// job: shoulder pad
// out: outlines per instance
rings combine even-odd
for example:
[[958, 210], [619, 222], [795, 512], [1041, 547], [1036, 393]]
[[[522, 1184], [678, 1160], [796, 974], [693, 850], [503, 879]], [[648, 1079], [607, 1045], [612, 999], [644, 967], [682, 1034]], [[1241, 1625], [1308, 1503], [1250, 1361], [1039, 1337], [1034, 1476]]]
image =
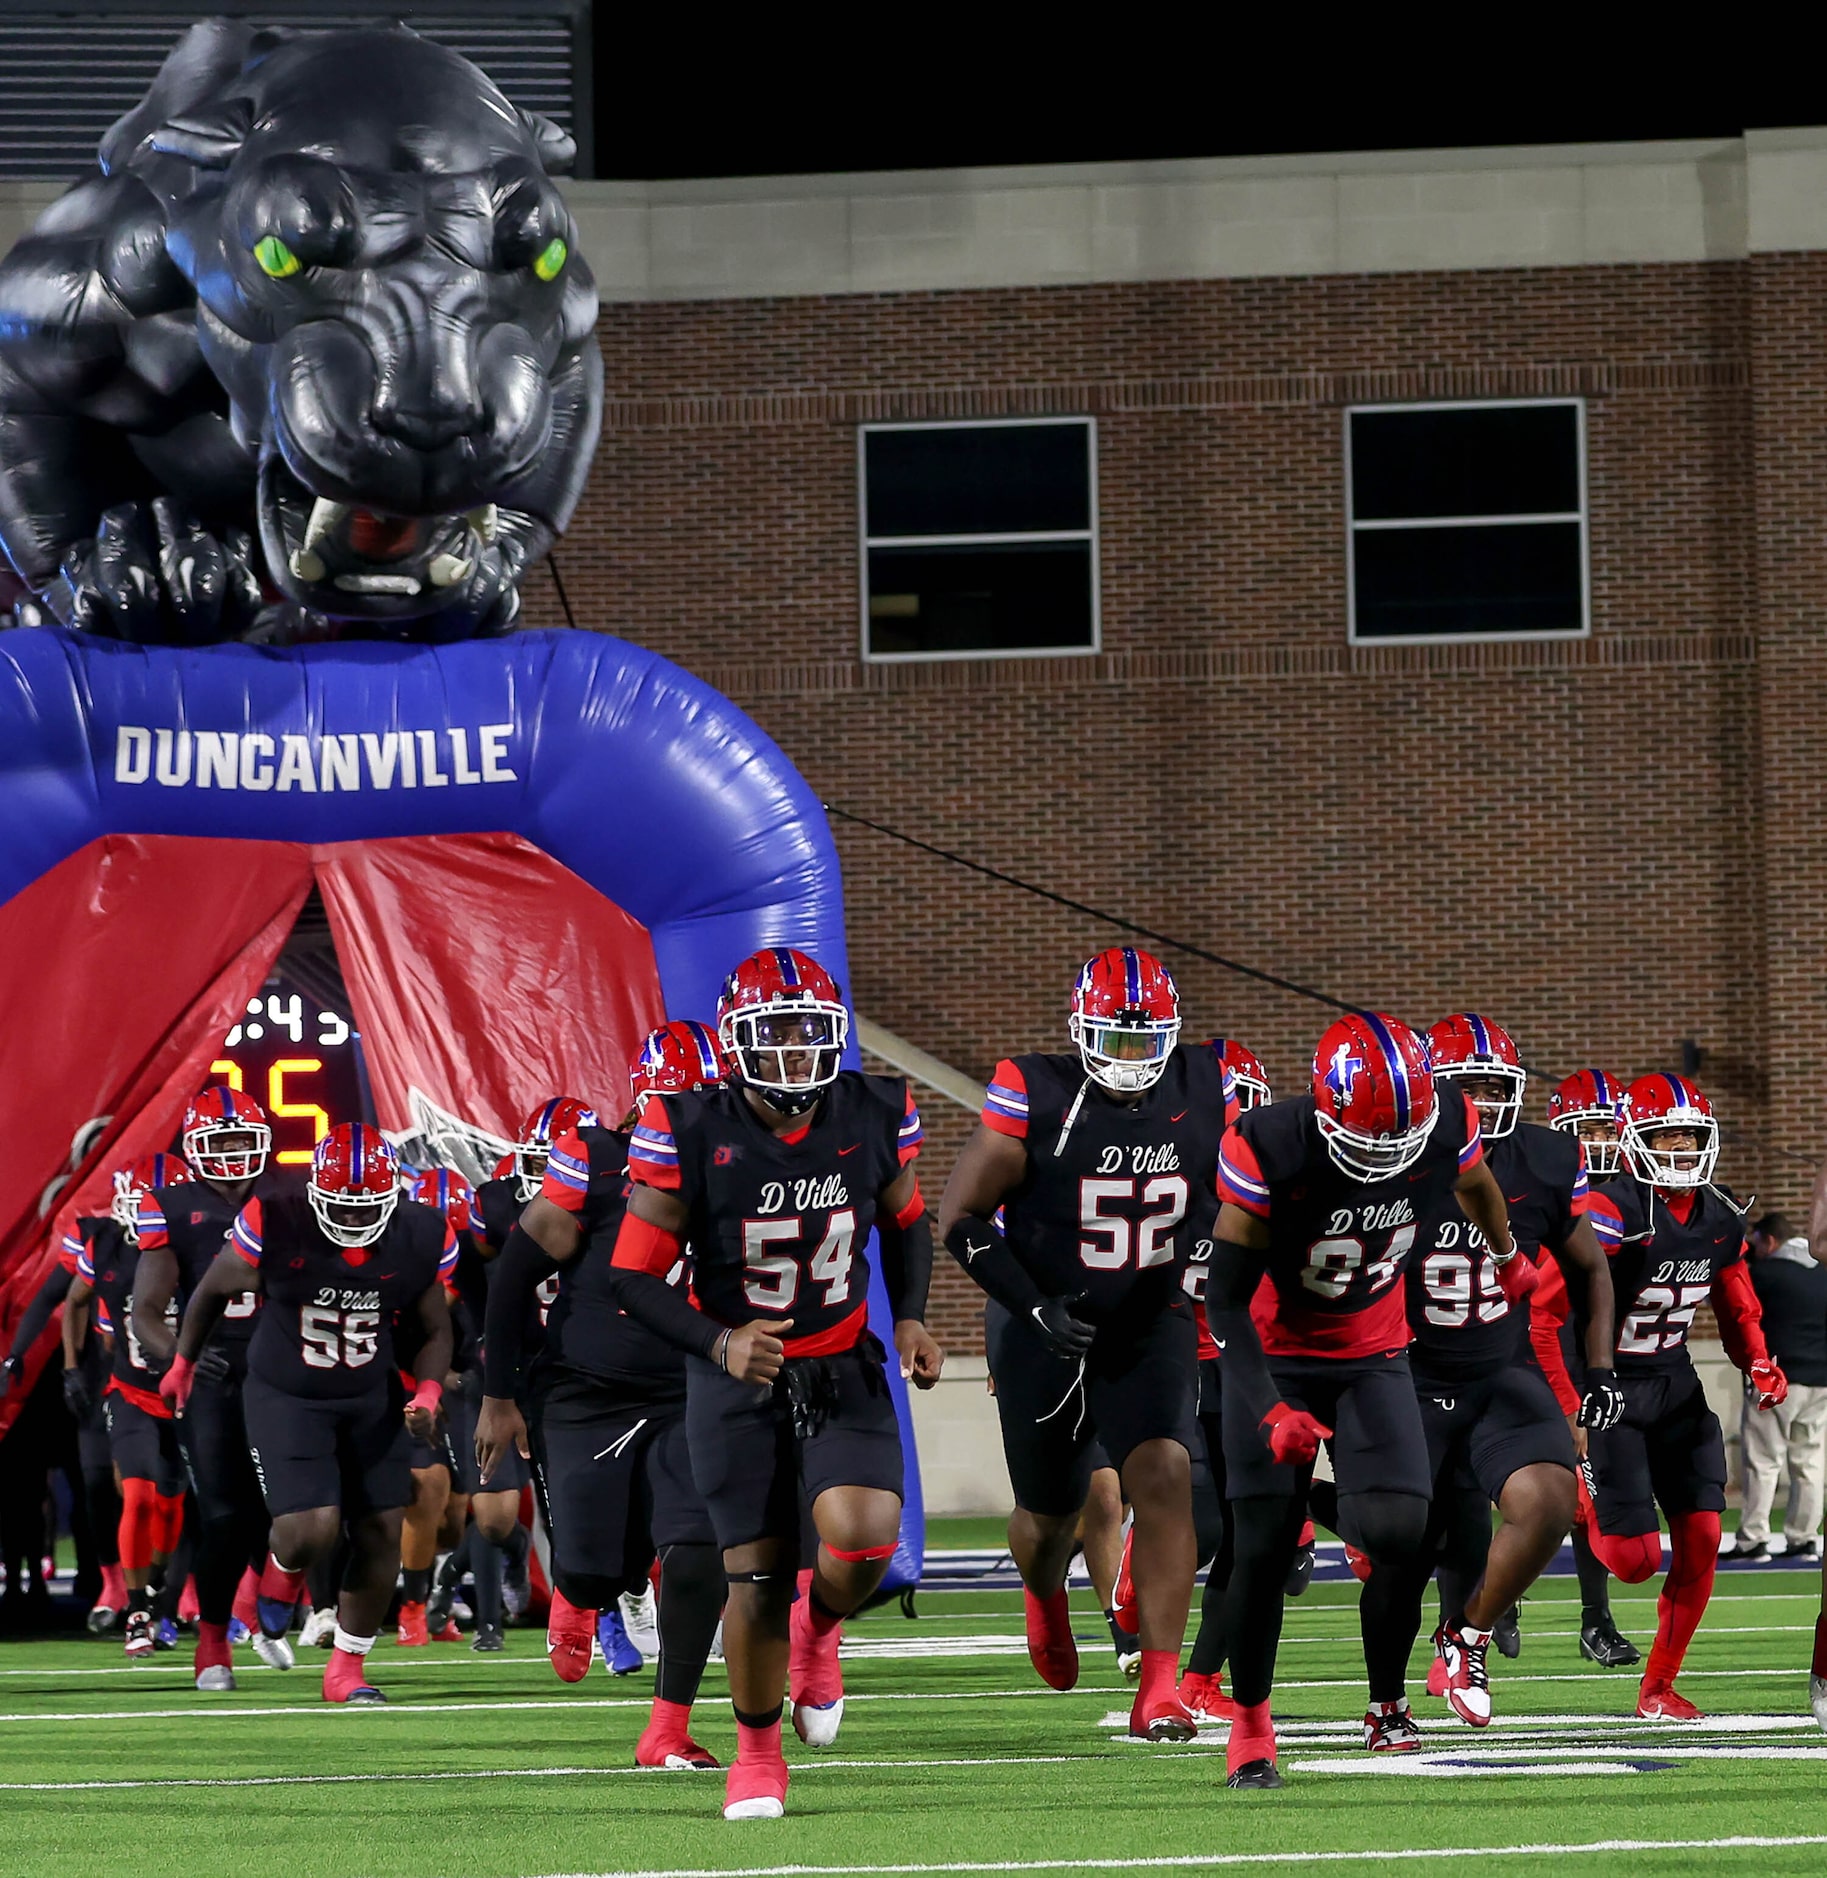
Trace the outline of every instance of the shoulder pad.
[[1578, 1144], [1572, 1134], [1535, 1123], [1524, 1122], [1519, 1124], [1516, 1132], [1526, 1165], [1531, 1173], [1544, 1182], [1559, 1187], [1571, 1187], [1578, 1167]]

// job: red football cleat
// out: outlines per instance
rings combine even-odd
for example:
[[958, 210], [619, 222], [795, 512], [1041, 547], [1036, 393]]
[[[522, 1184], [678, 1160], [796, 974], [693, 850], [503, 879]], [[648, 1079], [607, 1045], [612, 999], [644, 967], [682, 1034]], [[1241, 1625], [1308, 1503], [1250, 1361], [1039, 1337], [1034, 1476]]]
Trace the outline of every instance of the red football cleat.
[[1146, 1704], [1138, 1697], [1132, 1707], [1128, 1731], [1131, 1738], [1158, 1742], [1183, 1742], [1193, 1740], [1197, 1733], [1196, 1722], [1175, 1691], [1171, 1690]]
[[745, 1760], [739, 1756], [728, 1770], [724, 1816], [728, 1820], [782, 1817], [789, 1780], [789, 1771], [783, 1758], [772, 1761]]
[[1189, 1672], [1181, 1680], [1178, 1693], [1182, 1704], [1196, 1721], [1215, 1721], [1232, 1719], [1235, 1706], [1223, 1688], [1221, 1673], [1209, 1675]]
[[462, 1633], [453, 1618], [447, 1616], [441, 1630], [430, 1634], [430, 1642], [435, 1643], [453, 1643], [462, 1641]]
[[1069, 1602], [1066, 1590], [1062, 1587], [1043, 1601], [1024, 1587], [1025, 1625], [1030, 1659], [1042, 1680], [1057, 1691], [1070, 1691], [1077, 1683], [1079, 1672], [1078, 1650], [1071, 1631]]
[[1347, 1542], [1344, 1548], [1346, 1561], [1355, 1577], [1361, 1582], [1368, 1581], [1372, 1568], [1372, 1561], [1362, 1552]]
[[200, 1607], [194, 1574], [186, 1577], [181, 1591], [177, 1612], [177, 1621], [182, 1625], [193, 1625], [200, 1620]]
[[1139, 1634], [1140, 1627], [1135, 1588], [1132, 1572], [1132, 1556], [1134, 1529], [1132, 1524], [1125, 1535], [1120, 1565], [1114, 1588], [1112, 1613], [1119, 1626], [1132, 1636]]
[[547, 1649], [554, 1671], [562, 1682], [574, 1683], [584, 1680], [590, 1668], [596, 1637], [597, 1611], [579, 1608], [554, 1587], [551, 1598], [548, 1622]]
[[333, 1649], [325, 1670], [323, 1686], [323, 1700], [333, 1703], [355, 1705], [383, 1704], [387, 1699], [383, 1692], [369, 1683], [365, 1673], [366, 1657], [337, 1647]]
[[1705, 1713], [1676, 1690], [1671, 1684], [1655, 1683], [1646, 1677], [1641, 1685], [1636, 1710], [1638, 1718], [1677, 1721], [1694, 1721], [1705, 1719]]
[[[656, 1713], [647, 1725], [637, 1745], [635, 1759], [638, 1766], [655, 1769], [716, 1771], [723, 1764], [711, 1753], [695, 1742], [674, 1716]], [[656, 1711], [663, 1706], [669, 1709], [680, 1705], [656, 1703]]]
[[813, 1620], [809, 1588], [791, 1606], [789, 1688], [794, 1730], [807, 1745], [817, 1747], [833, 1746], [842, 1722], [844, 1687], [838, 1653], [842, 1626], [834, 1623], [821, 1628]]
[[397, 1642], [400, 1647], [426, 1647], [431, 1640], [427, 1629], [425, 1604], [421, 1602], [409, 1601], [401, 1604], [398, 1621]]

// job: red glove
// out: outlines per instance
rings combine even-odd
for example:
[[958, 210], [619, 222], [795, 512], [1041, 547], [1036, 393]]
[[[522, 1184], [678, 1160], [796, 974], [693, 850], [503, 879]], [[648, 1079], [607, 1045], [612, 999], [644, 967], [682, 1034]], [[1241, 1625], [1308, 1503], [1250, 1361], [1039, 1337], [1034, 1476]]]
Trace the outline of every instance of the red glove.
[[408, 1411], [421, 1409], [435, 1416], [440, 1406], [443, 1391], [442, 1384], [434, 1379], [428, 1379], [418, 1383], [415, 1393], [406, 1405]]
[[1497, 1268], [1499, 1288], [1510, 1304], [1515, 1305], [1535, 1291], [1543, 1280], [1540, 1268], [1524, 1253], [1519, 1250]]
[[184, 1412], [193, 1387], [195, 1363], [179, 1354], [174, 1354], [170, 1366], [159, 1382], [159, 1394], [172, 1404], [174, 1411], [180, 1415]]
[[1756, 1407], [1761, 1411], [1768, 1411], [1781, 1404], [1786, 1398], [1789, 1386], [1785, 1374], [1775, 1362], [1768, 1359], [1762, 1359], [1752, 1363], [1749, 1372], [1749, 1379], [1756, 1393]]
[[1321, 1441], [1331, 1437], [1333, 1431], [1306, 1411], [1279, 1402], [1261, 1419], [1271, 1453], [1277, 1463], [1299, 1465], [1312, 1462], [1317, 1456]]

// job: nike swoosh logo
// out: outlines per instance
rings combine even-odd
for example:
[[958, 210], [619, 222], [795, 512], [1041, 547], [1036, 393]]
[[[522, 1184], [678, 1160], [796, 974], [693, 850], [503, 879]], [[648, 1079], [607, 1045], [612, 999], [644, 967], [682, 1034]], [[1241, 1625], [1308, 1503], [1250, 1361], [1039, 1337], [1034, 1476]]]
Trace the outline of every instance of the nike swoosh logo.
[[1223, 1352], [1227, 1346], [1225, 1340], [1215, 1340], [1215, 1346], [1219, 1352]]
[[1525, 1191], [1525, 1194], [1512, 1196], [1508, 1195], [1505, 1196], [1508, 1204], [1513, 1205], [1521, 1204], [1527, 1200], [1528, 1195]]
[[1184, 1118], [1189, 1111], [1181, 1111], [1170, 1115], [1170, 1121], [1175, 1123]]
[[850, 1146], [838, 1148], [837, 1153], [840, 1158], [855, 1152], [861, 1144], [851, 1144]]

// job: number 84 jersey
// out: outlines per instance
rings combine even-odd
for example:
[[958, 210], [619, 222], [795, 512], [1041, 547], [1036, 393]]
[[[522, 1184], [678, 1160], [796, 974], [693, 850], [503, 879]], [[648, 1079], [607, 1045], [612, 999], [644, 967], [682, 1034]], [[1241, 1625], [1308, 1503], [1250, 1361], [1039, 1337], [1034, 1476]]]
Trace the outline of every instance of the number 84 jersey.
[[248, 1201], [236, 1217], [228, 1246], [259, 1271], [266, 1302], [257, 1319], [249, 1354], [249, 1373], [284, 1393], [315, 1399], [344, 1399], [385, 1388], [395, 1368], [394, 1319], [412, 1309], [433, 1283], [454, 1277], [457, 1259], [456, 1236], [443, 1215], [431, 1207], [401, 1199], [381, 1236], [368, 1248], [348, 1251], [331, 1243], [319, 1229], [303, 1191], [287, 1192]]
[[1075, 1309], [1090, 1320], [1105, 1321], [1141, 1287], [1159, 1288], [1165, 1302], [1191, 1239], [1189, 1207], [1208, 1231], [1212, 1208], [1199, 1204], [1212, 1190], [1219, 1141], [1238, 1108], [1222, 1060], [1207, 1043], [1177, 1047], [1159, 1079], [1132, 1104], [1088, 1082], [1077, 1056], [1032, 1053], [998, 1063], [981, 1113], [985, 1127], [1024, 1142], [1028, 1162], [1020, 1184], [1003, 1202], [1006, 1241], [1043, 1293], [1084, 1299]]

